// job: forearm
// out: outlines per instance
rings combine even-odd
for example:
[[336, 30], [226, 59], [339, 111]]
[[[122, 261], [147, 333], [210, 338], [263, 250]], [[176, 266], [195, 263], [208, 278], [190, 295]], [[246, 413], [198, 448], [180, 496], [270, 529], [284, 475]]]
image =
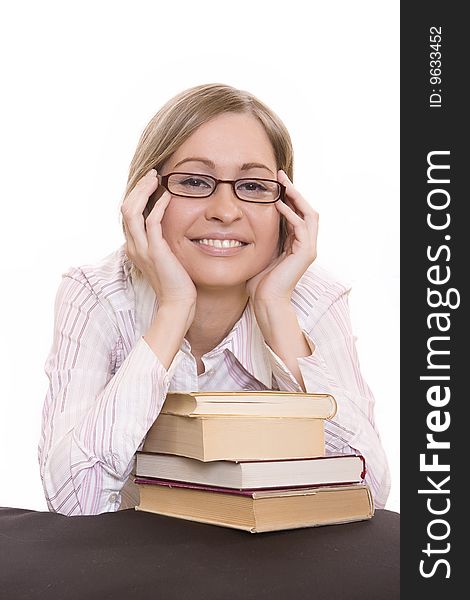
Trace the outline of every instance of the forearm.
[[[106, 382], [107, 374], [102, 370], [70, 370], [66, 372], [50, 371], [51, 385], [48, 392], [47, 403], [50, 408], [44, 416], [43, 433], [39, 450], [40, 469], [45, 493], [50, 509], [66, 514], [95, 514], [99, 512], [116, 510], [119, 505], [117, 496], [131, 471], [134, 455], [150, 426], [158, 415], [169, 385], [167, 373], [145, 341], [141, 338], [113, 377]], [[70, 383], [63, 413], [60, 406], [64, 399], [64, 391], [59, 382], [64, 380]], [[100, 353], [96, 351], [97, 367]]]
[[[79, 356], [84, 360], [94, 357], [93, 369], [59, 369], [62, 353], [52, 355], [46, 369], [51, 382], [46, 403], [50, 408], [44, 415], [43, 434], [39, 455], [43, 485], [49, 508], [65, 514], [89, 514], [117, 510], [120, 504], [120, 492], [132, 469], [134, 455], [151, 425], [159, 413], [169, 385], [168, 368], [179, 347], [185, 325], [181, 318], [162, 310], [149, 328], [147, 341], [141, 337], [113, 377], [109, 378], [106, 368], [109, 362], [109, 350], [101, 347], [98, 339], [89, 340]], [[161, 348], [162, 359], [165, 365], [160, 362], [158, 352]], [[67, 396], [63, 387], [68, 383]]]
[[273, 302], [269, 304], [258, 304], [254, 306], [254, 310], [257, 322], [263, 335], [265, 341], [271, 349], [285, 364], [304, 391], [306, 390], [297, 359], [311, 355], [312, 352], [305, 339], [301, 329], [294, 309], [290, 303]]
[[184, 337], [190, 326], [194, 315], [194, 305], [189, 305], [163, 306], [159, 307], [156, 315], [151, 325], [143, 337], [158, 358], [165, 369], [168, 369], [179, 349]]

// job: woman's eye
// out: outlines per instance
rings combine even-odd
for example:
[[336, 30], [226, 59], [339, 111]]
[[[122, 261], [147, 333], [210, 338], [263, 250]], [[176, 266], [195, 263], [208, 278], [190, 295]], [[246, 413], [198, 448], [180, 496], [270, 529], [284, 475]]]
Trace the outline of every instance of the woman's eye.
[[239, 185], [239, 189], [242, 189], [243, 191], [250, 192], [256, 192], [260, 191], [262, 192], [266, 191], [266, 187], [259, 182], [253, 181], [246, 181]]
[[180, 185], [183, 185], [187, 187], [198, 188], [211, 188], [210, 183], [202, 179], [196, 178], [192, 177], [194, 178], [189, 178], [185, 179], [180, 182]]

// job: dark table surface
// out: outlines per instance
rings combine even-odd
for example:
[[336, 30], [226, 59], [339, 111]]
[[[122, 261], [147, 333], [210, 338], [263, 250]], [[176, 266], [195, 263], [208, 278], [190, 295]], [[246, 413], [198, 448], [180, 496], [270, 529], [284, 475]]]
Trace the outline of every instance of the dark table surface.
[[32, 599], [54, 600], [133, 599], [254, 600], [263, 599], [394, 600], [399, 598], [399, 536], [400, 514], [380, 509], [370, 521], [257, 534], [131, 510], [92, 516], [67, 517], [59, 514], [11, 508], [0, 508], [0, 598], [5, 600]]

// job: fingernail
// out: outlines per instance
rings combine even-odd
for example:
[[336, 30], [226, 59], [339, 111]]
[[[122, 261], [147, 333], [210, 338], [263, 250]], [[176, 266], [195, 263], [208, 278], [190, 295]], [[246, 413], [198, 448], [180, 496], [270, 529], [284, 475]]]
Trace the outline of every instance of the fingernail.
[[157, 175], [157, 173], [156, 169], [152, 168], [149, 172], [150, 175], [155, 176]]

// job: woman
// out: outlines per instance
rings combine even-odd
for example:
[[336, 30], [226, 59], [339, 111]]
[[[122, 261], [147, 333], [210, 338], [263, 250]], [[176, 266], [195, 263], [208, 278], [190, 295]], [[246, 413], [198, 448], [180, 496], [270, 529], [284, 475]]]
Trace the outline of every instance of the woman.
[[389, 491], [388, 465], [373, 421], [373, 397], [360, 372], [350, 324], [347, 297], [349, 290], [315, 264], [318, 215], [293, 185], [293, 154], [290, 136], [280, 119], [253, 95], [219, 83], [194, 87], [172, 98], [152, 119], [143, 133], [131, 164], [127, 188], [121, 209], [126, 243], [99, 263], [70, 269], [64, 276], [56, 297], [54, 339], [45, 367], [50, 383], [43, 411], [43, 430], [39, 448], [41, 475], [49, 509], [66, 514], [94, 514], [135, 506], [139, 498], [132, 480], [133, 461], [168, 392], [180, 390], [266, 390], [305, 391], [332, 393], [339, 407], [334, 420], [326, 423], [326, 449], [335, 452], [361, 452], [367, 461], [367, 478], [377, 507], [384, 507]]

